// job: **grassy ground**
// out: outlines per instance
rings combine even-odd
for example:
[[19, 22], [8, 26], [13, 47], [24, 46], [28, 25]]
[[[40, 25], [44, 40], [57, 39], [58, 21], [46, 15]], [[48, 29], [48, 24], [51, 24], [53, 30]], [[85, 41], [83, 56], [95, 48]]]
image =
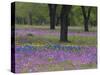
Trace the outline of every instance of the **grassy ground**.
[[[58, 43], [60, 43], [66, 45], [83, 45], [96, 46], [97, 42], [97, 36], [80, 36], [76, 35], [72, 36], [68, 36], [68, 38], [70, 42], [66, 43], [63, 42], [63, 43], [59, 41], [60, 37], [60, 34], [59, 36], [53, 35], [48, 34], [50, 33], [43, 35], [45, 36], [41, 36], [40, 38], [40, 35], [36, 35], [29, 33], [28, 32], [27, 36], [23, 37], [19, 37], [21, 36], [15, 38], [19, 39], [23, 39], [27, 37], [26, 41], [29, 37], [30, 41], [28, 41], [28, 43], [32, 43], [33, 41], [33, 43], [37, 41], [38, 40], [39, 40], [45, 43], [49, 42], [57, 44]], [[27, 29], [25, 30], [30, 29], [32, 30], [33, 29], [38, 29], [49, 30], [50, 31], [49, 27], [47, 26], [36, 26], [22, 25], [16, 25], [16, 29]], [[79, 33], [84, 32], [82, 28], [83, 27], [69, 27], [69, 32], [81, 32]], [[58, 28], [57, 26], [55, 30], [50, 30], [54, 32], [59, 32], [60, 30], [59, 25]], [[91, 29], [90, 27], [90, 32], [96, 32], [96, 27], [92, 27]], [[19, 42], [22, 43], [23, 45], [23, 42]]]
[[[97, 40], [96, 27], [89, 28], [90, 32], [84, 32], [82, 27], [69, 27], [68, 38], [70, 42], [61, 42], [59, 41], [60, 37], [59, 31], [60, 33], [60, 29], [59, 25], [55, 30], [50, 30], [48, 26], [38, 26], [20, 25], [16, 25], [16, 60], [16, 72], [29, 72], [52, 71], [65, 70], [82, 69], [96, 68], [97, 67], [96, 60], [96, 56], [97, 56], [96, 52]], [[77, 51], [77, 49], [72, 49], [72, 48], [79, 47], [79, 51]], [[67, 48], [65, 48], [65, 52], [61, 46], [62, 45]], [[69, 48], [73, 50], [68, 51], [68, 46], [69, 47], [73, 47], [71, 48]]]
[[[44, 26], [36, 25], [38, 26], [34, 25], [16, 25], [16, 30], [17, 28], [20, 29], [29, 29], [30, 28], [41, 29], [39, 28], [44, 29], [48, 29], [49, 30], [50, 29], [49, 26], [43, 25]], [[74, 26], [69, 26], [69, 31], [73, 31], [82, 32], [84, 31], [84, 27]], [[90, 29], [90, 33], [91, 32], [97, 31], [97, 28], [95, 27], [90, 27], [89, 31]], [[56, 29], [54, 30], [59, 31], [60, 30], [60, 26], [56, 26]]]

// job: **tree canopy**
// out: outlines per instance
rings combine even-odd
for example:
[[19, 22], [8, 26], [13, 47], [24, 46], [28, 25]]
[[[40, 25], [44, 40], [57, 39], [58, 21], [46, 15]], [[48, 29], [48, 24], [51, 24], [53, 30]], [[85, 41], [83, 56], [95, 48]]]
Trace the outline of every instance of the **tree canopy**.
[[[48, 5], [46, 4], [30, 3], [20, 2], [16, 2], [16, 19], [17, 17], [16, 22], [18, 24], [20, 24], [18, 23], [23, 24], [23, 22], [24, 20], [26, 24], [27, 24], [29, 13], [31, 12], [32, 17], [32, 21], [33, 25], [49, 25], [50, 21], [49, 14]], [[73, 26], [83, 26], [84, 23], [83, 22], [82, 10], [81, 10], [80, 6], [72, 6], [72, 7], [71, 11], [69, 15], [70, 19], [70, 25]], [[97, 21], [96, 18], [97, 8], [95, 7], [90, 7], [92, 8], [90, 17], [89, 24], [91, 26], [96, 26], [97, 25], [96, 22]], [[60, 16], [61, 6], [62, 5], [57, 5], [56, 13], [58, 17]], [[86, 8], [89, 7], [88, 5]], [[17, 21], [20, 20], [20, 22]]]

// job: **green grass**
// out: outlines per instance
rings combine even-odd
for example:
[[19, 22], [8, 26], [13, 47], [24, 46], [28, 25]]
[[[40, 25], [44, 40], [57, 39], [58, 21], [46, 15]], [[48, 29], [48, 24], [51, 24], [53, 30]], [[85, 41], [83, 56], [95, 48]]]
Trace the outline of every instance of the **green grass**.
[[[31, 29], [29, 28], [33, 29], [31, 28], [40, 29], [50, 30], [50, 29], [49, 25], [41, 25], [43, 26], [37, 25], [16, 25], [16, 29]], [[78, 27], [80, 26], [69, 26], [68, 32], [69, 31], [73, 31], [80, 32], [84, 32], [84, 27], [82, 26]], [[97, 27], [89, 27], [89, 31], [92, 32], [96, 32], [97, 31]], [[60, 26], [56, 26], [55, 31], [60, 31]]]
[[[63, 43], [65, 42], [60, 42], [60, 36], [48, 35], [50, 34], [42, 36], [41, 37], [36, 35], [30, 34], [28, 34], [28, 35], [24, 37], [20, 36], [17, 36], [16, 38], [16, 42], [20, 44], [38, 44], [39, 42], [37, 41], [40, 41], [42, 46], [42, 44], [48, 44], [50, 44], [48, 43], [57, 44], [72, 45], [77, 45], [81, 46], [79, 45], [86, 46], [84, 45], [92, 46], [96, 46], [97, 44], [97, 37], [96, 36], [90, 37], [92, 36], [68, 36], [68, 40], [71, 42]], [[28, 26], [30, 25], [16, 25], [16, 29], [41, 29], [50, 30], [49, 27], [49, 26], [44, 25], [42, 26], [38, 26], [34, 25], [30, 26], [32, 25]], [[80, 27], [69, 27], [69, 31], [79, 32], [83, 32], [82, 28], [83, 29], [84, 28]], [[96, 31], [96, 27], [94, 27], [90, 28], [91, 31], [95, 32]], [[55, 28], [57, 29], [54, 31], [58, 31], [56, 32], [60, 31], [60, 27], [59, 26]], [[24, 40], [26, 41], [21, 41]]]
[[97, 64], [91, 63], [87, 64], [82, 64], [80, 65], [80, 69], [90, 69], [97, 68]]
[[[26, 37], [16, 37], [16, 41], [18, 41], [20, 44], [26, 44], [29, 43], [29, 44], [37, 44], [40, 43], [40, 44], [49, 44], [49, 43], [53, 43], [53, 44], [64, 44], [64, 45], [79, 45], [79, 46], [82, 45], [83, 46], [84, 45], [85, 46], [85, 45], [88, 45], [88, 46], [96, 46], [97, 45], [97, 42], [96, 41], [97, 41], [97, 38], [96, 37], [70, 36], [68, 38], [70, 42], [66, 42], [65, 44], [64, 42], [60, 42], [59, 39], [61, 39], [58, 37], [57, 36], [52, 36], [52, 35], [45, 35], [45, 36], [41, 36], [41, 37], [40, 36], [26, 36]], [[19, 40], [25, 40], [24, 42]], [[26, 41], [26, 42], [25, 42]]]

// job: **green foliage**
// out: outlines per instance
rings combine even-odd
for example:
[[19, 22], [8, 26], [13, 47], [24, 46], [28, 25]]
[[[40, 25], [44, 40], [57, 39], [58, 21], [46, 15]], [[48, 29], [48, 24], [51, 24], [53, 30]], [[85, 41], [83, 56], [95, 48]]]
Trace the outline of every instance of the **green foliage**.
[[92, 11], [90, 15], [91, 16], [90, 21], [90, 25], [95, 26], [97, 26], [97, 9], [98, 8], [94, 7], [93, 6]]
[[[80, 26], [81, 25], [82, 27], [83, 23], [83, 16], [82, 12], [81, 7], [77, 6], [73, 6], [71, 11], [70, 14], [70, 25], [77, 26], [77, 25]], [[90, 15], [89, 25], [94, 26], [98, 25], [97, 24], [96, 20], [98, 19], [96, 19], [97, 13], [97, 8], [96, 7], [92, 7], [92, 9]]]
[[[45, 25], [43, 24], [49, 25], [49, 16], [48, 5], [46, 4], [30, 3], [20, 2], [16, 2], [16, 12], [15, 10], [16, 14], [16, 23], [19, 24], [28, 24], [29, 19], [29, 15], [31, 12], [32, 18], [32, 24], [35, 25]], [[70, 12], [70, 25], [73, 26], [83, 26], [83, 16], [82, 11], [80, 6], [72, 6], [72, 8]], [[97, 18], [96, 20], [97, 16], [97, 8], [96, 7], [92, 7], [92, 10], [90, 16], [89, 25], [92, 26], [97, 26]], [[57, 16], [59, 16], [60, 18], [61, 5], [58, 5], [57, 8], [56, 12]]]
[[73, 7], [72, 8], [70, 14], [70, 25], [75, 25], [73, 26], [78, 25], [82, 25], [82, 23], [83, 19], [82, 21], [83, 17], [82, 15], [81, 8], [79, 6], [75, 6]]
[[49, 19], [48, 14], [48, 9], [46, 4], [40, 4], [34, 3], [36, 4], [32, 3], [26, 3], [22, 2], [24, 3], [18, 2], [16, 2], [16, 17], [20, 17], [25, 18], [28, 20], [28, 17], [29, 13], [33, 13], [31, 14], [32, 16], [33, 23], [40, 22], [41, 21], [46, 22], [50, 21], [47, 19]]

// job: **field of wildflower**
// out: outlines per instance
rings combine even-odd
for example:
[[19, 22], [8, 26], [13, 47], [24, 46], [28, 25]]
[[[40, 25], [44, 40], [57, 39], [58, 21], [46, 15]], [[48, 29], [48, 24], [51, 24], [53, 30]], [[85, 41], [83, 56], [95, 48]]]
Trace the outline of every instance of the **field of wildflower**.
[[82, 28], [80, 27], [69, 27], [68, 34], [68, 38], [70, 42], [66, 43], [62, 42], [59, 41], [60, 34], [60, 30], [57, 26], [55, 30], [51, 30], [50, 31], [49, 26], [38, 26], [20, 25], [16, 25], [15, 34], [15, 68], [15, 72], [17, 73], [34, 72], [52, 71], [70, 70], [86, 69], [90, 69], [98, 67], [97, 66], [97, 32], [95, 27], [91, 28], [89, 32], [84, 32]]

